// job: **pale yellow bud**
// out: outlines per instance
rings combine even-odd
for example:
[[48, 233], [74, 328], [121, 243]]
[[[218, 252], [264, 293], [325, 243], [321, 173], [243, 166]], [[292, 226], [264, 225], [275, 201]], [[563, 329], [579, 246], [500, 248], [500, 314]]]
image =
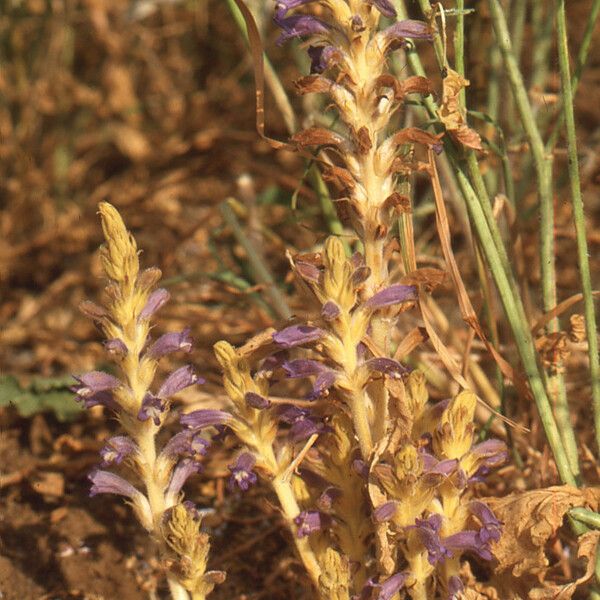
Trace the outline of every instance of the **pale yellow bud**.
[[234, 346], [223, 340], [216, 343], [213, 347], [216, 357], [223, 370], [228, 371], [237, 366], [238, 357]]
[[128, 231], [118, 211], [110, 203], [103, 202], [98, 205], [106, 244], [100, 250], [101, 259], [106, 275], [115, 281], [133, 284], [139, 273], [139, 262], [136, 242], [133, 237]]
[[425, 376], [420, 370], [413, 370], [410, 374], [406, 383], [407, 395], [407, 400], [410, 412], [416, 420], [423, 410], [428, 400], [428, 392], [427, 392]]
[[463, 391], [456, 396], [442, 415], [440, 425], [434, 432], [433, 441], [434, 451], [447, 458], [458, 459], [465, 455], [471, 447], [473, 440], [474, 425], [473, 421], [477, 399], [474, 393], [470, 391]]

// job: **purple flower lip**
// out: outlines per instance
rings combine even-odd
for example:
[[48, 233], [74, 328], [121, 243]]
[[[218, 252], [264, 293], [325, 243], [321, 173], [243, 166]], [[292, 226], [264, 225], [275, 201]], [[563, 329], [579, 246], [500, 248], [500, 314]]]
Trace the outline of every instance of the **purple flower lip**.
[[116, 411], [119, 409], [119, 405], [114, 399], [113, 394], [109, 391], [101, 391], [89, 396], [85, 396], [77, 395], [75, 398], [76, 401], [83, 401], [84, 407], [87, 409], [101, 405]]
[[182, 415], [180, 418], [180, 423], [185, 426], [196, 429], [202, 429], [210, 426], [223, 425], [229, 424], [233, 419], [232, 415], [224, 411], [215, 409], [201, 409]]
[[173, 436], [167, 443], [163, 449], [161, 454], [171, 459], [181, 456], [193, 457], [206, 455], [211, 442], [201, 437], [200, 431], [192, 430], [184, 430]]
[[328, 321], [332, 321], [336, 319], [340, 314], [341, 310], [337, 303], [331, 300], [329, 300], [323, 305], [321, 313], [322, 318]]
[[369, 360], [365, 363], [369, 371], [375, 371], [389, 376], [398, 378], [403, 374], [407, 373], [410, 370], [397, 361], [396, 360], [384, 357], [377, 357]]
[[205, 382], [205, 380], [197, 375], [194, 370], [189, 364], [176, 370], [165, 380], [157, 395], [161, 398], [167, 398], [192, 385], [197, 384], [201, 384]]
[[150, 295], [145, 305], [139, 315], [138, 320], [148, 319], [164, 305], [169, 300], [170, 296], [169, 292], [163, 288], [159, 288]]
[[388, 40], [388, 43], [394, 40], [398, 39], [402, 40], [407, 38], [414, 39], [419, 39], [430, 40], [433, 38], [431, 29], [424, 21], [410, 20], [403, 20], [395, 23], [381, 32], [384, 38]]
[[423, 464], [423, 472], [428, 474], [439, 475], [449, 475], [457, 468], [459, 461], [455, 459], [448, 459], [440, 461], [428, 452], [422, 451], [419, 454]]
[[399, 284], [395, 284], [378, 292], [366, 301], [365, 306], [370, 309], [375, 310], [416, 299], [416, 289], [414, 286], [410, 286]]
[[319, 340], [325, 333], [323, 330], [317, 327], [305, 325], [293, 325], [273, 334], [273, 341], [283, 348], [290, 348]]
[[289, 378], [302, 378], [314, 375], [318, 375], [328, 368], [316, 360], [306, 359], [297, 359], [284, 362], [282, 366]]
[[231, 472], [231, 476], [228, 483], [228, 487], [232, 492], [237, 485], [242, 491], [246, 491], [257, 482], [257, 474], [252, 470], [256, 462], [255, 456], [247, 452], [244, 452], [237, 457], [236, 463], [228, 467]]
[[178, 495], [186, 481], [192, 474], [200, 472], [202, 469], [202, 465], [198, 462], [190, 458], [185, 458], [179, 462], [173, 471], [171, 479], [166, 492], [166, 495], [173, 499]]
[[116, 338], [112, 339], [106, 340], [103, 344], [108, 353], [114, 355], [119, 356], [123, 356], [127, 355], [128, 351], [127, 347], [122, 340]]
[[373, 5], [378, 9], [380, 13], [389, 18], [394, 18], [398, 15], [392, 3], [388, 0], [367, 0], [367, 3]]
[[306, 399], [314, 400], [325, 394], [335, 383], [338, 377], [338, 372], [328, 369], [325, 370], [317, 376], [314, 382], [312, 390]]
[[152, 393], [147, 393], [144, 398], [137, 416], [138, 420], [143, 421], [147, 421], [148, 419], [152, 419], [155, 425], [160, 426], [162, 415], [166, 411], [166, 406], [162, 399], [151, 394]]
[[72, 391], [82, 398], [89, 398], [97, 393], [115, 389], [122, 385], [120, 380], [113, 376], [100, 371], [92, 371], [80, 376], [74, 376], [78, 383], [71, 388]]
[[307, 410], [291, 405], [285, 405], [280, 411], [279, 416], [282, 421], [291, 425], [289, 432], [289, 439], [294, 443], [304, 440], [316, 433], [322, 433], [328, 430], [325, 425]]
[[378, 506], [374, 511], [373, 515], [376, 522], [380, 523], [388, 521], [393, 518], [397, 511], [397, 502], [393, 501], [388, 501]]
[[372, 579], [368, 580], [362, 590], [360, 595], [353, 597], [357, 600], [391, 600], [398, 591], [404, 587], [407, 577], [407, 573], [396, 573], [388, 578], [382, 583], [377, 583]]
[[287, 12], [293, 9], [309, 3], [315, 0], [277, 0], [276, 5], [275, 20], [278, 21], [282, 19], [286, 16]]
[[283, 30], [276, 42], [277, 45], [281, 45], [290, 39], [298, 37], [302, 37], [321, 34], [325, 34], [330, 30], [330, 26], [322, 20], [310, 15], [294, 15], [284, 18], [280, 18], [275, 14], [275, 23]]
[[296, 534], [298, 538], [306, 537], [313, 533], [322, 529], [328, 525], [330, 521], [330, 518], [318, 511], [303, 511], [293, 519], [297, 527], [297, 531]]
[[451, 551], [440, 538], [439, 532], [442, 524], [442, 517], [438, 514], [434, 514], [426, 519], [416, 519], [414, 526], [407, 527], [407, 529], [416, 529], [418, 533], [420, 541], [426, 549], [428, 554], [428, 560], [431, 565], [435, 565], [446, 558], [453, 556]]
[[247, 405], [253, 408], [261, 410], [271, 407], [271, 402], [266, 398], [258, 393], [252, 392], [246, 392], [244, 398]]
[[180, 350], [186, 352], [190, 352], [192, 348], [192, 340], [190, 336], [190, 329], [186, 328], [181, 332], [171, 332], [163, 335], [147, 350], [147, 356], [151, 358], [157, 359], [170, 353]]
[[136, 488], [123, 478], [115, 474], [105, 470], [95, 469], [88, 476], [92, 484], [90, 491], [90, 496], [94, 496], [98, 494], [104, 493], [120, 495], [133, 499], [142, 495]]
[[119, 464], [128, 456], [137, 451], [137, 446], [129, 436], [114, 436], [108, 440], [104, 447], [100, 451], [101, 458], [103, 459], [102, 466], [107, 466], [114, 463]]

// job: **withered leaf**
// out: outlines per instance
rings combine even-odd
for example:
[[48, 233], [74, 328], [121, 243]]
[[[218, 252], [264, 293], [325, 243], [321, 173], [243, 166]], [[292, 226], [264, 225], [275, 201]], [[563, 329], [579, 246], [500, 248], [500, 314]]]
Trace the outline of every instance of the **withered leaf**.
[[467, 125], [465, 111], [460, 105], [459, 98], [460, 92], [469, 85], [469, 81], [452, 69], [448, 69], [447, 75], [443, 81], [443, 97], [441, 106], [438, 112], [438, 116], [450, 134], [457, 142], [466, 147], [477, 150], [483, 150], [479, 134]]
[[583, 558], [587, 559], [587, 564], [585, 572], [580, 578], [575, 581], [565, 585], [552, 585], [542, 588], [535, 588], [528, 593], [531, 600], [569, 600], [573, 595], [577, 587], [591, 578], [595, 568], [598, 545], [600, 538], [600, 531], [594, 530], [583, 534], [578, 540], [578, 558]]
[[334, 165], [328, 165], [323, 167], [323, 180], [334, 183], [337, 186], [343, 189], [353, 189], [355, 186], [355, 181], [350, 172], [345, 168]]
[[420, 76], [412, 76], [404, 80], [401, 85], [403, 94], [418, 93], [425, 95], [428, 95], [434, 92], [433, 83], [428, 78]]
[[291, 141], [301, 146], [309, 146], [313, 145], [322, 146], [339, 146], [344, 142], [344, 138], [340, 135], [336, 134], [325, 128], [313, 127], [299, 132], [293, 135]]
[[359, 154], [366, 154], [372, 147], [372, 141], [370, 137], [368, 129], [364, 126], [358, 129], [355, 133], [355, 141]]
[[501, 539], [492, 548], [493, 553], [499, 562], [496, 572], [510, 570], [515, 577], [525, 575], [544, 574], [549, 563], [544, 551], [546, 543], [562, 524], [565, 513], [573, 507], [584, 506], [596, 511], [600, 503], [600, 488], [577, 488], [565, 485], [519, 493], [511, 494], [503, 498], [488, 498], [484, 500], [504, 524]]
[[400, 283], [408, 285], [424, 285], [427, 290], [430, 291], [442, 284], [447, 278], [447, 272], [443, 270], [429, 267], [424, 267], [411, 272], [401, 278]]
[[394, 142], [399, 145], [410, 143], [418, 143], [427, 146], [434, 146], [438, 145], [443, 134], [435, 135], [420, 129], [410, 127], [401, 130], [393, 136]]
[[334, 84], [332, 81], [325, 77], [314, 75], [310, 75], [308, 76], [302, 77], [294, 82], [296, 89], [299, 94], [318, 93], [327, 93]]
[[399, 213], [411, 213], [411, 202], [409, 197], [401, 194], [397, 192], [394, 192], [386, 198], [383, 203], [383, 208], [393, 208]]

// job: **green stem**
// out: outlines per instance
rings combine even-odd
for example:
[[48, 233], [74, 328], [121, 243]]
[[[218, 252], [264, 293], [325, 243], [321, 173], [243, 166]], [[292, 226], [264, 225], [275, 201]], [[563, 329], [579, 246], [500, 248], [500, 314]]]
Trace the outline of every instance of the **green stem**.
[[[575, 97], [588, 56], [594, 33], [597, 20], [600, 13], [600, 0], [594, 0], [592, 5], [581, 45], [577, 56], [575, 68], [571, 81], [572, 97]], [[565, 121], [565, 112], [563, 108], [553, 129], [546, 146], [546, 149], [549, 153], [555, 146]], [[567, 100], [564, 98], [558, 98], [561, 105]]]
[[[527, 137], [534, 161], [540, 208], [540, 254], [542, 289], [542, 301], [544, 313], [550, 311], [557, 305], [555, 260], [554, 213], [552, 181], [552, 157], [546, 154], [544, 143], [532, 109], [521, 73], [512, 49], [507, 22], [499, 0], [489, 0], [490, 11], [497, 42], [501, 51], [517, 108]], [[562, 373], [547, 373], [548, 389], [554, 391], [557, 408], [556, 418], [560, 426], [561, 437], [574, 475], [579, 478], [578, 450], [574, 431], [570, 419], [564, 379]], [[558, 319], [553, 319], [548, 326], [549, 332], [556, 332], [560, 329]], [[542, 34], [546, 30], [545, 25]]]
[[[525, 313], [498, 229], [493, 216], [487, 193], [480, 197], [458, 163], [456, 156], [451, 156], [458, 183], [464, 197], [470, 216], [495, 282], [516, 343], [519, 354], [550, 446], [553, 452], [561, 479], [565, 483], [575, 485], [576, 481], [566, 454], [541, 377], [533, 340]], [[408, 58], [411, 68], [416, 75], [425, 75], [424, 69], [416, 52], [408, 51]], [[431, 97], [425, 97], [424, 104], [431, 117], [437, 118], [437, 105]], [[395, 4], [400, 19], [409, 18], [404, 0], [396, 0]], [[471, 170], [481, 178], [476, 159], [471, 161]], [[452, 153], [451, 143], [446, 142], [446, 149]]]
[[[465, 4], [464, 0], [457, 0], [456, 5], [457, 12], [456, 23], [456, 27], [454, 37], [455, 59], [455, 69], [461, 76], [465, 77], [465, 50], [464, 45], [465, 35], [465, 17], [464, 12]], [[466, 109], [466, 94], [464, 89], [460, 90], [459, 98], [460, 106], [464, 109]]]
[[587, 509], [581, 507], [577, 507], [570, 510], [568, 514], [574, 519], [592, 528], [596, 529], [600, 529], [600, 514]]
[[584, 297], [584, 309], [588, 346], [596, 438], [597, 445], [600, 449], [600, 366], [598, 352], [597, 328], [594, 301], [593, 297], [589, 261], [588, 246], [586, 236], [584, 208], [580, 182], [572, 88], [570, 72], [565, 5], [564, 0], [557, 0], [557, 27], [559, 62], [562, 91], [564, 99], [563, 108], [567, 134], [568, 166], [575, 226], [578, 258], [582, 289]]

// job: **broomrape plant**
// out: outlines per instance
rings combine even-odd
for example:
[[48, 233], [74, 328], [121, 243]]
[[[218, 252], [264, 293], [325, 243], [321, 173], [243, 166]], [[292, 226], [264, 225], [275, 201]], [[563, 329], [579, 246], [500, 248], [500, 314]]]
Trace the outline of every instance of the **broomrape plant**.
[[[413, 127], [390, 133], [390, 121], [410, 93], [430, 94], [432, 84], [422, 76], [398, 81], [387, 69], [389, 53], [416, 40], [431, 40], [431, 29], [424, 23], [405, 19], [379, 31], [379, 16], [395, 17], [395, 10], [387, 0], [321, 0], [319, 17], [292, 12], [311, 0], [283, 0], [276, 5], [275, 22], [282, 28], [279, 44], [296, 37], [310, 37], [311, 74], [296, 82], [300, 93], [324, 93], [336, 106], [343, 128], [310, 127], [291, 138], [300, 147], [318, 146], [324, 177], [343, 191], [349, 219], [363, 250], [348, 258], [341, 240], [330, 236], [319, 257], [295, 256], [290, 262], [299, 284], [319, 305], [313, 320], [260, 336], [237, 350], [223, 340], [214, 349], [224, 372], [224, 386], [233, 404], [231, 411], [198, 410], [182, 417], [182, 424], [197, 429], [216, 425], [231, 428], [244, 447], [232, 467], [232, 484], [245, 490], [259, 475], [269, 482], [277, 496], [304, 566], [322, 598], [390, 600], [406, 593], [412, 598], [452, 597], [464, 588], [459, 572], [461, 555], [466, 552], [491, 561], [490, 543], [500, 537], [501, 525], [487, 505], [473, 498], [471, 485], [506, 458], [505, 444], [494, 439], [475, 444], [473, 419], [477, 397], [467, 390], [448, 401], [430, 404], [422, 373], [410, 370], [397, 361], [395, 324], [400, 313], [413, 309], [423, 291], [400, 280], [415, 279], [417, 265], [407, 246], [402, 270], [392, 252], [394, 226], [400, 214], [402, 226], [409, 232], [410, 200], [401, 190], [413, 172], [427, 167], [415, 161], [414, 143], [440, 153], [440, 136]], [[270, 399], [270, 385], [283, 379], [312, 378], [312, 390], [307, 398], [283, 404]]]
[[[140, 271], [137, 245], [115, 208], [106, 202], [99, 207], [106, 244], [101, 249], [102, 265], [109, 282], [105, 289], [107, 301], [104, 307], [88, 302], [83, 302], [82, 311], [93, 320], [106, 337], [105, 348], [120, 370], [120, 378], [98, 370], [78, 376], [73, 390], [86, 408], [101, 405], [111, 412], [119, 422], [125, 434], [109, 438], [101, 452], [102, 468], [94, 470], [89, 477], [92, 483], [90, 494], [114, 494], [126, 497], [140, 523], [158, 544], [167, 573], [169, 587], [174, 600], [203, 600], [216, 584], [224, 580], [224, 572], [205, 570], [209, 548], [208, 536], [200, 530], [201, 518], [193, 503], [183, 500], [182, 487], [188, 478], [201, 469], [201, 457], [206, 454], [209, 443], [198, 429], [185, 429], [158, 446], [157, 438], [169, 413], [172, 396], [183, 389], [204, 382], [189, 365], [177, 369], [164, 380], [157, 391], [153, 391], [153, 382], [160, 357], [177, 351], [190, 352], [192, 347], [189, 331], [167, 333], [152, 342], [150, 334], [152, 316], [170, 299], [166, 289], [155, 289], [161, 275], [160, 269], [152, 268]], [[106, 469], [114, 466], [123, 468], [123, 476]]]

